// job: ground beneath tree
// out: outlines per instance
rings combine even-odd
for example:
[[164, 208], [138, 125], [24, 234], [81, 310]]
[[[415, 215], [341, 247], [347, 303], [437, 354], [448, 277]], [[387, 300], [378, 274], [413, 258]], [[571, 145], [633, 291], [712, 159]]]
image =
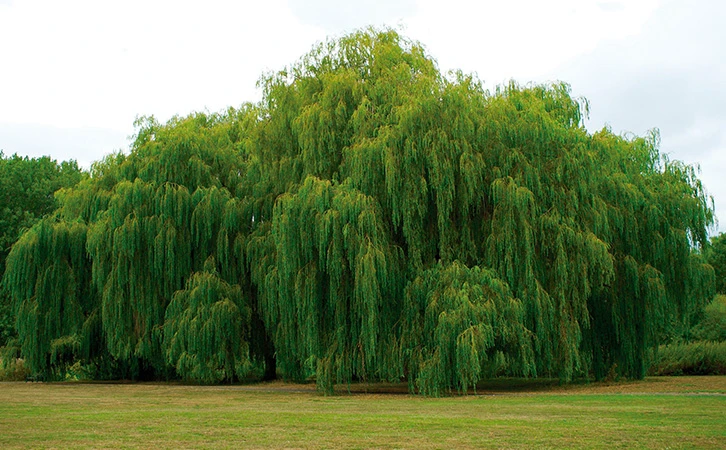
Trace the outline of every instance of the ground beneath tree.
[[[569, 384], [560, 384], [557, 379], [533, 379], [503, 378], [480, 382], [476, 390], [470, 390], [468, 395], [499, 395], [503, 394], [520, 395], [549, 393], [556, 394], [624, 394], [705, 395], [726, 395], [726, 376], [680, 376], [678, 377], [648, 377], [643, 380], [623, 380], [603, 382], [588, 382], [582, 381]], [[293, 383], [277, 380], [258, 383], [204, 386], [174, 382], [149, 382], [135, 383], [127, 381], [95, 382], [67, 382], [58, 384], [125, 384], [197, 387], [207, 389], [237, 390], [255, 392], [286, 393], [316, 393], [316, 386], [314, 382], [304, 383]], [[335, 394], [342, 395], [378, 394], [385, 395], [410, 395], [408, 383], [368, 383], [360, 382], [347, 385], [336, 385]]]

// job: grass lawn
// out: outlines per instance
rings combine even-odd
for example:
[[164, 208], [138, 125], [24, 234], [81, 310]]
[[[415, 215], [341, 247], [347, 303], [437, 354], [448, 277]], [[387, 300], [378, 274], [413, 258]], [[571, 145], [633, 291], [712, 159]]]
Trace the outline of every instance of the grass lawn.
[[208, 447], [253, 448], [618, 448], [726, 448], [726, 377], [703, 377], [650, 378], [645, 381], [560, 387], [546, 382], [499, 381], [481, 386], [478, 394], [434, 399], [400, 394], [401, 386], [355, 385], [352, 392], [326, 398], [314, 392], [313, 386], [276, 383], [240, 386], [192, 386], [161, 384], [0, 383], [0, 448], [77, 448], [82, 447], [105, 448], [133, 447], [150, 448]]

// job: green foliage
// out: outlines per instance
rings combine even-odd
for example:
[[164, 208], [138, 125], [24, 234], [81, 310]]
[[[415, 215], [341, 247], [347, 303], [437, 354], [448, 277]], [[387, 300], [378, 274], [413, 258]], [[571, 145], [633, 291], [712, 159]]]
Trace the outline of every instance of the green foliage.
[[464, 393], [471, 387], [475, 388], [478, 380], [484, 376], [494, 374], [500, 365], [508, 365], [511, 371], [521, 376], [536, 375], [536, 371], [530, 333], [524, 325], [525, 319], [524, 308], [521, 301], [512, 297], [510, 289], [492, 270], [475, 267], [470, 269], [458, 262], [445, 265], [440, 264], [424, 272], [409, 285], [406, 291], [402, 344], [405, 364], [409, 369], [409, 382], [425, 395], [439, 395], [442, 391], [453, 388]]
[[[35, 224], [39, 219], [55, 210], [57, 203], [53, 195], [59, 190], [73, 186], [86, 177], [75, 161], [71, 161], [58, 163], [48, 157], [34, 158], [22, 157], [15, 155], [7, 157], [0, 151], [0, 274], [5, 272], [5, 262], [11, 247], [18, 239], [23, 231]], [[0, 347], [6, 344], [15, 334], [16, 315], [13, 309], [11, 300], [5, 290], [0, 285]]]
[[20, 348], [16, 337], [8, 341], [4, 347], [0, 347], [0, 381], [23, 381], [26, 377], [31, 375], [30, 371], [25, 364], [24, 360], [20, 359]]
[[676, 375], [726, 375], [726, 342], [700, 342], [673, 344], [659, 347], [655, 360], [650, 370], [650, 374], [659, 376]]
[[194, 273], [187, 282], [185, 289], [176, 292], [167, 308], [164, 329], [164, 344], [168, 362], [176, 368], [178, 374], [186, 379], [212, 383], [233, 379], [245, 375], [246, 370], [245, 365], [249, 362], [248, 345], [244, 336], [249, 333], [250, 310], [245, 304], [239, 286], [231, 286], [218, 277], [214, 261], [211, 257], [205, 265], [205, 271]]
[[24, 381], [30, 374], [27, 368], [26, 368], [22, 359], [14, 359], [7, 363], [4, 360], [0, 362], [0, 381]]
[[[28, 232], [14, 248], [9, 258], [5, 282], [17, 304], [23, 353], [34, 372], [55, 371], [60, 358], [83, 358], [88, 364], [108, 359], [120, 361], [119, 372], [134, 377], [158, 377], [166, 375], [166, 358], [162, 346], [165, 315], [173, 295], [195, 271], [201, 271], [207, 258], [215, 255], [222, 268], [219, 273], [237, 287], [244, 284], [237, 236], [245, 231], [243, 218], [251, 216], [244, 203], [231, 197], [230, 190], [235, 190], [241, 156], [236, 152], [232, 116], [195, 115], [185, 119], [173, 119], [164, 127], [151, 119], [139, 123], [139, 132], [130, 155], [112, 155], [93, 166], [91, 178], [59, 196], [62, 204], [55, 217], [46, 219]], [[57, 347], [71, 338], [78, 345]], [[182, 376], [194, 378], [195, 371], [187, 366], [189, 373]]]
[[10, 248], [19, 237], [23, 230], [29, 228], [39, 219], [45, 215], [50, 213], [58, 207], [53, 194], [60, 189], [73, 186], [86, 177], [75, 161], [63, 162], [59, 163], [47, 157], [34, 158], [22, 157], [15, 155], [7, 157], [0, 151], [0, 267], [4, 268], [4, 263]]
[[47, 373], [51, 363], [64, 363], [80, 355], [78, 346], [69, 346], [64, 344], [76, 339], [78, 334], [83, 333], [86, 315], [94, 306], [95, 295], [90, 285], [90, 261], [85, 247], [87, 226], [78, 222], [58, 222], [53, 218], [48, 218], [35, 225], [15, 244], [7, 260], [7, 268], [4, 281], [12, 297], [16, 299], [17, 323], [20, 345], [26, 364], [33, 373]]
[[0, 288], [0, 345], [4, 345], [16, 334], [15, 327], [15, 316], [13, 312], [12, 302], [9, 296]]
[[718, 295], [703, 309], [703, 314], [699, 322], [692, 330], [694, 339], [704, 341], [709, 341], [726, 342], [726, 295]]
[[151, 117], [137, 120], [138, 133], [129, 154], [114, 154], [93, 165], [90, 178], [59, 194], [59, 211], [26, 233], [10, 254], [5, 280], [18, 311], [22, 353], [34, 371], [53, 372], [77, 359], [96, 367], [113, 367], [134, 377], [177, 377], [203, 382], [234, 380], [255, 363], [293, 380], [315, 376], [320, 389], [332, 393], [334, 384], [362, 380], [407, 380], [412, 388], [431, 395], [470, 389], [482, 378], [498, 374], [556, 377], [563, 381], [590, 374], [602, 379], [616, 366], [620, 377], [643, 378], [651, 352], [666, 324], [693, 316], [713, 295], [714, 270], [702, 258], [714, 212], [693, 168], [659, 154], [657, 130], [645, 137], [619, 137], [606, 128], [592, 135], [581, 125], [589, 105], [572, 97], [566, 83], [522, 86], [512, 82], [489, 93], [476, 78], [459, 73], [443, 76], [421, 45], [390, 31], [365, 30], [319, 45], [291, 67], [262, 77], [263, 101], [219, 114], [195, 114], [161, 124]]
[[318, 383], [327, 390], [332, 389], [332, 380], [339, 382], [349, 381], [354, 375], [363, 379], [368, 377], [385, 378], [388, 374], [383, 361], [390, 357], [386, 352], [395, 351], [395, 336], [384, 332], [393, 328], [400, 315], [400, 307], [390, 300], [398, 298], [402, 289], [401, 254], [390, 242], [381, 219], [381, 209], [375, 200], [345, 184], [337, 186], [310, 176], [294, 195], [282, 195], [275, 204], [271, 234], [276, 244], [276, 264], [260, 283], [264, 288], [264, 299], [260, 309], [266, 311], [267, 325], [274, 333], [280, 366], [292, 376], [300, 378], [304, 373], [304, 363], [313, 358], [318, 371], [325, 370], [327, 377], [318, 377]]
[[709, 264], [714, 268], [716, 279], [716, 292], [726, 295], [726, 233], [720, 233], [719, 235], [711, 238], [711, 244], [706, 253], [706, 258]]

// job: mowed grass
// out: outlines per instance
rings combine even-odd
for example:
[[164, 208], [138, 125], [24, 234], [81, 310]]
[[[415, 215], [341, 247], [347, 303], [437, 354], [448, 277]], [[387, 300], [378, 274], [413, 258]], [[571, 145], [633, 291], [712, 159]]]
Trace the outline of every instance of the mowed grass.
[[[312, 386], [275, 383], [241, 386], [196, 386], [154, 384], [0, 383], [0, 448], [185, 448], [487, 448], [726, 448], [726, 376], [700, 377], [651, 378], [638, 382], [560, 387], [550, 382], [499, 381], [483, 385], [476, 395], [430, 398], [400, 394], [401, 386], [353, 385], [354, 392], [328, 397], [317, 394]], [[394, 393], [369, 393], [384, 390]]]

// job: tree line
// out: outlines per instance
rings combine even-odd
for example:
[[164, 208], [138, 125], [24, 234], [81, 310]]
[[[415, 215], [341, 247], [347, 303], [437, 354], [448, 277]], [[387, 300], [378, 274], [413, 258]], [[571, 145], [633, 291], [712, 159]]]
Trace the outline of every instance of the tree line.
[[292, 66], [261, 77], [262, 101], [218, 113], [197, 113], [160, 123], [152, 117], [141, 117], [129, 153], [114, 153], [93, 164], [89, 175], [56, 194], [57, 209], [24, 232], [7, 256], [3, 283], [15, 311], [17, 337], [12, 344], [34, 372], [59, 377], [74, 363], [96, 378], [180, 379], [208, 383], [239, 380], [252, 375], [300, 380], [314, 377], [322, 390], [356, 380], [407, 380], [412, 391], [431, 394], [466, 390], [482, 378], [501, 375], [601, 379], [614, 369], [624, 377], [642, 378], [663, 330], [712, 299], [715, 275], [703, 255], [714, 219], [712, 205], [694, 168], [660, 154], [657, 131], [642, 137], [617, 136], [608, 127], [591, 134], [583, 126], [589, 104], [573, 97], [566, 83], [521, 86], [513, 82], [488, 92], [476, 77], [458, 72], [443, 75], [423, 47], [391, 30], [365, 30], [319, 44]]

